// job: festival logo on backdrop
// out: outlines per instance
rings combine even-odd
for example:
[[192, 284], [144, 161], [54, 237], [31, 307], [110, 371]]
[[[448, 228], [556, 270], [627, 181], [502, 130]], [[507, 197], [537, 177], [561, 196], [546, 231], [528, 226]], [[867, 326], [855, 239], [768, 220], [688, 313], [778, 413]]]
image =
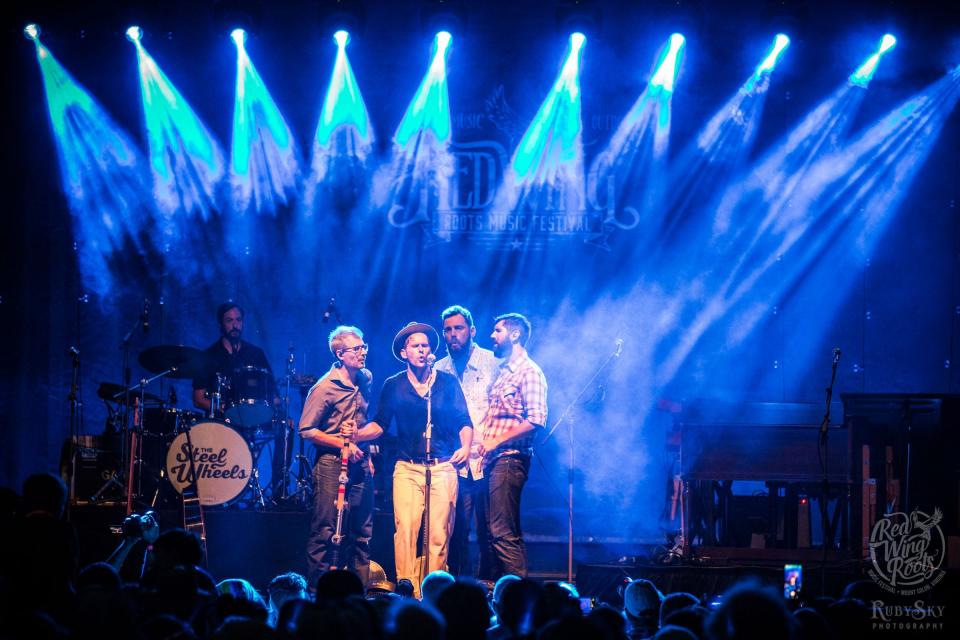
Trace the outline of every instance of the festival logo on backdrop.
[[[584, 172], [581, 159], [574, 172], [567, 167], [554, 168], [506, 196], [503, 192], [512, 189], [509, 147], [514, 147], [523, 132], [516, 115], [505, 101], [502, 86], [486, 102], [484, 112], [458, 113], [454, 118], [454, 128], [465, 138], [487, 135], [491, 138], [449, 143], [449, 157], [432, 171], [429, 179], [418, 185], [412, 184], [405, 203], [394, 206], [388, 214], [388, 222], [397, 229], [421, 224], [430, 244], [449, 242], [457, 238], [467, 238], [472, 244], [510, 250], [544, 248], [554, 241], [573, 238], [606, 249], [609, 236], [616, 231], [633, 229], [639, 224], [640, 214], [634, 207], [618, 205], [612, 176], [598, 175], [596, 170]], [[600, 118], [591, 123], [594, 128], [610, 128], [610, 119]], [[507, 138], [506, 144], [493, 136]]]

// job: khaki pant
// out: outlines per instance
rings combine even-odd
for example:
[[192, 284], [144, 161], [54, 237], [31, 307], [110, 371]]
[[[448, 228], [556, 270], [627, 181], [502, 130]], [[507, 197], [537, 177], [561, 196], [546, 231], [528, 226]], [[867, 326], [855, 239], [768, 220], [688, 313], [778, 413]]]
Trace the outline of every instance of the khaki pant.
[[[394, 538], [397, 580], [408, 579], [413, 583], [416, 596], [419, 597], [421, 580], [421, 550], [418, 546], [418, 537], [423, 518], [425, 489], [425, 466], [400, 460], [396, 464], [393, 479], [393, 501], [396, 532]], [[458, 475], [454, 466], [447, 462], [432, 466], [430, 501], [430, 532], [428, 573], [437, 570], [446, 570], [449, 540], [453, 529], [458, 489]]]

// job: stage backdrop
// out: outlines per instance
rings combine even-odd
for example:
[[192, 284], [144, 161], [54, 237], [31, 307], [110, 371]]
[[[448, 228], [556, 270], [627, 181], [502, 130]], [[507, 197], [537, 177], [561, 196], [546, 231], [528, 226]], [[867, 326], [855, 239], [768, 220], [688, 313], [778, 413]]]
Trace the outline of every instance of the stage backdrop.
[[[479, 344], [488, 345], [495, 314], [521, 311], [534, 323], [529, 350], [549, 380], [550, 427], [574, 403], [554, 437], [540, 444], [523, 510], [531, 533], [565, 533], [565, 464], [573, 433], [579, 534], [655, 539], [669, 469], [662, 442], [674, 416], [665, 409], [699, 397], [728, 401], [821, 402], [835, 346], [842, 350], [835, 391], [956, 393], [960, 310], [957, 90], [956, 23], [937, 3], [888, 4], [885, 15], [871, 14], [868, 1], [814, 9], [806, 3], [559, 3], [516, 1], [454, 4], [446, 16], [432, 2], [283, 3], [169, 2], [130, 11], [41, 1], [4, 21], [5, 96], [12, 103], [4, 143], [5, 196], [0, 313], [9, 346], [4, 362], [0, 484], [16, 487], [32, 471], [57, 469], [61, 445], [69, 432], [70, 346], [80, 350], [83, 433], [102, 432], [107, 410], [95, 395], [99, 382], [122, 382], [122, 343], [149, 301], [149, 331], [136, 327], [127, 341], [134, 382], [146, 375], [135, 359], [147, 347], [169, 343], [205, 347], [217, 337], [215, 307], [230, 299], [246, 308], [245, 338], [263, 347], [278, 374], [291, 354], [297, 373], [322, 374], [331, 364], [325, 338], [338, 320], [364, 329], [376, 383], [401, 368], [389, 352], [392, 335], [409, 320], [439, 324], [442, 308], [459, 303], [474, 311]], [[247, 38], [240, 57], [223, 6], [248, 7]], [[155, 383], [151, 391], [189, 406], [189, 382]], [[862, 69], [888, 30], [900, 39], [870, 74]], [[780, 30], [792, 37], [775, 68], [759, 70]], [[31, 19], [43, 27], [37, 44], [17, 35]], [[136, 20], [144, 30], [138, 47], [122, 34]], [[342, 23], [351, 35], [340, 51], [331, 34]], [[592, 375], [616, 351], [620, 354], [592, 384]], [[448, 45], [433, 36], [442, 27], [453, 35]]]

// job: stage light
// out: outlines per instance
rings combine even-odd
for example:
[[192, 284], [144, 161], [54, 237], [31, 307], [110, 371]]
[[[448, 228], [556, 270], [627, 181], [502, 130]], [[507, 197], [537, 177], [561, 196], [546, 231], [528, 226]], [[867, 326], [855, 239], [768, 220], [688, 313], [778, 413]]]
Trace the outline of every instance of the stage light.
[[37, 41], [36, 51], [46, 97], [47, 108], [59, 162], [61, 186], [73, 218], [74, 245], [84, 284], [105, 295], [114, 290], [113, 271], [118, 255], [132, 256], [146, 250], [144, 243], [152, 241], [140, 232], [149, 225], [144, 218], [152, 208], [149, 188], [144, 182], [143, 159], [132, 137], [120, 127], [90, 92], [76, 80], [48, 49]]
[[441, 31], [436, 34], [436, 40], [438, 51], [441, 55], [445, 52], [449, 45], [452, 39], [452, 37], [450, 33], [446, 31]]
[[757, 76], [762, 73], [772, 71], [775, 66], [790, 43], [789, 37], [782, 33], [776, 35], [773, 46], [767, 56], [756, 69]]
[[23, 34], [28, 40], [35, 41], [38, 39], [41, 32], [40, 26], [35, 23], [30, 23], [25, 26], [23, 30]]
[[867, 87], [875, 74], [881, 57], [888, 51], [894, 47], [896, 43], [896, 38], [890, 34], [885, 34], [882, 38], [880, 43], [876, 52], [867, 59], [860, 68], [851, 75], [849, 79], [850, 83], [863, 88]]
[[143, 33], [142, 29], [138, 26], [135, 25], [128, 28], [125, 33], [127, 39], [135, 44], [140, 42], [142, 38]]
[[180, 211], [187, 214], [199, 213], [204, 219], [208, 219], [212, 211], [219, 208], [217, 201], [219, 184], [225, 173], [223, 155], [218, 143], [185, 98], [173, 84], [138, 40], [132, 40], [136, 46], [141, 94], [150, 164], [154, 180], [154, 199], [160, 212], [168, 217]]
[[579, 74], [585, 36], [575, 32], [570, 37], [563, 64], [557, 77], [513, 153], [508, 172], [497, 194], [492, 210], [497, 215], [515, 210], [522, 203], [538, 203], [547, 209], [569, 214], [579, 211], [585, 202], [582, 139], [582, 105]]
[[[244, 31], [238, 28], [231, 34], [237, 44], [237, 76], [230, 163], [230, 179], [232, 190], [234, 212], [244, 214], [251, 210], [260, 213], [275, 213], [281, 205], [287, 204], [294, 190], [299, 171], [294, 139], [282, 115], [242, 44]], [[250, 229], [240, 228], [241, 235]]]
[[230, 35], [233, 40], [238, 47], [243, 47], [247, 40], [247, 32], [241, 28], [237, 28], [232, 31]]
[[373, 147], [374, 134], [358, 83], [349, 62], [346, 47], [350, 40], [349, 31], [341, 28], [334, 32], [333, 38], [337, 46], [336, 56], [313, 141], [309, 176], [305, 183], [304, 198], [305, 219], [315, 212], [330, 207], [341, 213], [349, 212], [357, 203], [361, 194], [367, 190], [366, 160]]
[[653, 87], [660, 88], [664, 91], [670, 93], [674, 90], [674, 84], [679, 68], [679, 64], [685, 43], [684, 35], [677, 33], [671, 35], [668, 46], [661, 57], [658, 67], [649, 84]]
[[584, 45], [586, 41], [586, 37], [583, 33], [579, 32], [574, 32], [570, 37], [572, 47], [575, 52], [579, 52], [579, 51]]
[[879, 51], [881, 54], [884, 53], [895, 46], [897, 42], [897, 40], [893, 35], [889, 34], [885, 34], [882, 39]]

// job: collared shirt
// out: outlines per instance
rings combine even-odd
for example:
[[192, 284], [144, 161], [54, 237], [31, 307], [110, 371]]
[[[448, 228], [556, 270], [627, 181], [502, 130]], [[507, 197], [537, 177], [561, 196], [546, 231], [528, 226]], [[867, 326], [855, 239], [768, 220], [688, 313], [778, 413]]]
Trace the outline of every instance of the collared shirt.
[[[437, 362], [435, 366], [436, 370], [446, 372], [459, 377], [473, 425], [480, 425], [487, 409], [490, 390], [499, 373], [499, 361], [492, 352], [473, 343], [461, 379], [451, 355], [446, 356]], [[476, 451], [480, 440], [475, 435], [468, 464], [463, 466], [459, 472], [462, 477], [467, 477], [468, 469], [475, 480], [482, 478], [483, 457]]]
[[[336, 362], [311, 388], [304, 405], [299, 425], [299, 432], [316, 429], [332, 435], [338, 434], [343, 423], [351, 420], [355, 422], [358, 429], [367, 424], [366, 416], [369, 403], [369, 386], [364, 383], [356, 384], [348, 375], [346, 370]], [[339, 453], [339, 450], [319, 445], [314, 445], [319, 453]]]
[[[396, 427], [399, 459], [420, 459], [426, 455], [425, 429], [427, 418], [427, 400], [418, 394], [409, 380], [406, 369], [386, 379], [382, 388], [374, 421], [386, 432], [393, 422]], [[459, 433], [462, 427], [473, 427], [462, 390], [456, 377], [442, 371], [435, 371], [435, 380], [430, 392], [431, 420], [433, 424], [431, 446], [431, 455], [436, 458], [450, 457], [460, 446]]]
[[[545, 377], [540, 367], [525, 354], [515, 362], [503, 361], [500, 365], [500, 374], [490, 391], [488, 407], [480, 428], [480, 439], [484, 440], [497, 437], [522, 423], [524, 419], [537, 427], [545, 427], [547, 418], [547, 385]], [[530, 454], [536, 429], [506, 443], [487, 455], [485, 459], [487, 465], [502, 455], [519, 453]]]

